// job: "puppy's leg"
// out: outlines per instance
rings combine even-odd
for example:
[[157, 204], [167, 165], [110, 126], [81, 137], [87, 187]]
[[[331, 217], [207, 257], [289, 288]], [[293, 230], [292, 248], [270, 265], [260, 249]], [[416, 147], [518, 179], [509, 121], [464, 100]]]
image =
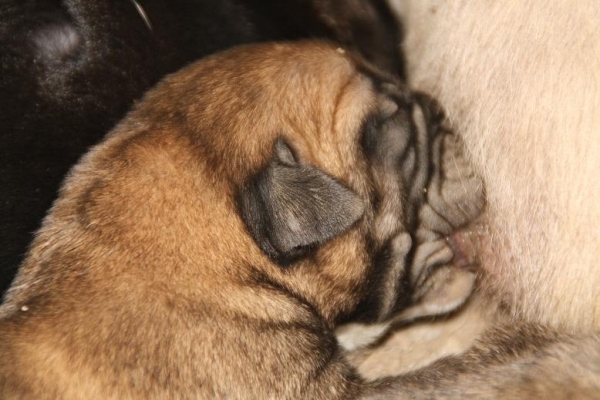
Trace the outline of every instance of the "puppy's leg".
[[600, 383], [594, 370], [600, 363], [600, 338], [596, 336], [573, 336], [559, 333], [553, 330], [533, 324], [512, 324], [492, 329], [464, 355], [443, 359], [428, 367], [400, 377], [378, 382], [376, 392], [368, 398], [385, 399], [409, 398], [414, 399], [462, 399], [466, 398], [489, 399], [597, 399], [600, 392]]
[[497, 317], [485, 304], [478, 293], [474, 293], [467, 303], [455, 312], [435, 318], [424, 318], [393, 326], [387, 335], [383, 335], [379, 340], [367, 342], [373, 344], [357, 348], [353, 351], [347, 352], [346, 357], [349, 363], [355, 367], [360, 376], [368, 380], [374, 380], [384, 377], [389, 377], [413, 371], [425, 367], [446, 356], [460, 355], [469, 349], [475, 341], [479, 337], [494, 323]]

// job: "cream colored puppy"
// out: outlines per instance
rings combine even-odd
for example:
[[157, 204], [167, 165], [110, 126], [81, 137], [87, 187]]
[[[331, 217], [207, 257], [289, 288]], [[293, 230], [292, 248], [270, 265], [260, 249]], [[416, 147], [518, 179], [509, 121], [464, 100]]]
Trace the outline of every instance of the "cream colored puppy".
[[[376, 350], [353, 355], [362, 373], [371, 378], [424, 365], [443, 355], [460, 353], [470, 348], [464, 356], [447, 359], [406, 378], [407, 385], [415, 385], [414, 398], [464, 398], [468, 393], [479, 398], [599, 398], [600, 388], [600, 347], [597, 336], [600, 329], [600, 206], [597, 201], [600, 191], [600, 5], [595, 1], [568, 2], [555, 1], [509, 2], [479, 1], [390, 0], [404, 23], [408, 78], [413, 88], [430, 92], [441, 101], [455, 130], [463, 137], [469, 156], [486, 183], [488, 206], [479, 225], [452, 238], [458, 248], [478, 254], [482, 268], [481, 302], [475, 302], [455, 318], [428, 326], [423, 324], [398, 333]], [[473, 347], [469, 347], [487, 326], [494, 327]], [[383, 367], [393, 353], [399, 361]], [[500, 323], [488, 315], [498, 309]], [[399, 352], [419, 345], [419, 352]]]
[[489, 279], [486, 288], [493, 289], [515, 316], [573, 331], [597, 331], [600, 327], [600, 206], [597, 199], [600, 193], [600, 3], [594, 1], [568, 2], [483, 2], [422, 0], [392, 0], [401, 12], [406, 30], [405, 47], [411, 86], [430, 92], [440, 99], [456, 129], [463, 137], [472, 159], [487, 184], [488, 207], [485, 224], [486, 230], [477, 243]]

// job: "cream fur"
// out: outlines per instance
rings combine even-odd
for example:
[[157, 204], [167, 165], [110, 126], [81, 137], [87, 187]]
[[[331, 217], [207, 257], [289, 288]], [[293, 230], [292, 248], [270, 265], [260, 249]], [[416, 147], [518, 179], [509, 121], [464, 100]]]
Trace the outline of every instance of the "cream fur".
[[486, 218], [487, 233], [480, 243], [484, 267], [488, 274], [488, 288], [499, 294], [516, 316], [574, 331], [585, 332], [600, 328], [600, 164], [600, 3], [596, 1], [535, 1], [390, 0], [403, 18], [409, 79], [413, 87], [430, 93], [440, 100], [455, 128], [461, 135], [476, 167], [484, 177], [489, 202]]

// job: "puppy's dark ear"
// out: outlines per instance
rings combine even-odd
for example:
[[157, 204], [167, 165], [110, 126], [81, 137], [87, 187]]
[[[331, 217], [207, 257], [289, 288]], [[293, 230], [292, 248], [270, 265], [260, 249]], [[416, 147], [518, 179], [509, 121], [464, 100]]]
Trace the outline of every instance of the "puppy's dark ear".
[[322, 171], [314, 167], [300, 164], [295, 158], [291, 150], [282, 138], [275, 144], [272, 158], [266, 168], [259, 173], [240, 191], [238, 199], [242, 218], [252, 236], [262, 250], [272, 259], [281, 265], [287, 265], [316, 247], [349, 229], [363, 214], [364, 206], [359, 196]]

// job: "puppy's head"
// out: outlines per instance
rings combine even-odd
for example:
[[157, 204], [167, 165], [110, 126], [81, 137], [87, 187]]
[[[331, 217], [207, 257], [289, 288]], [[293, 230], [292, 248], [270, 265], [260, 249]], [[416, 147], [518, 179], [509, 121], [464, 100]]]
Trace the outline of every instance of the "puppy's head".
[[[228, 182], [228, 192], [234, 199], [237, 214], [264, 262], [250, 261], [260, 278], [284, 287], [311, 303], [328, 319], [334, 320], [351, 313], [369, 292], [369, 301], [361, 308], [378, 320], [406, 304], [402, 293], [409, 293], [407, 273], [414, 246], [418, 208], [424, 200], [424, 191], [430, 176], [430, 147], [439, 118], [432, 107], [424, 107], [398, 82], [326, 43], [308, 42], [294, 45], [280, 44], [240, 48], [207, 61], [182, 77], [204, 93], [200, 96], [191, 94], [185, 115], [192, 124], [204, 161], [215, 176]], [[210, 100], [203, 102], [194, 101], [193, 96]], [[178, 77], [170, 83], [178, 85]]]
[[[408, 304], [415, 282], [429, 282], [430, 268], [416, 275], [409, 269], [418, 243], [419, 212], [433, 167], [431, 153], [439, 116], [397, 83], [325, 42], [245, 46], [210, 57], [169, 77], [151, 91], [127, 118], [73, 170], [35, 242], [12, 294], [16, 304], [25, 292], [39, 290], [62, 290], [74, 297], [68, 277], [94, 276], [93, 285], [101, 297], [118, 290], [131, 297], [131, 286], [152, 291], [170, 284], [165, 296], [175, 292], [195, 296], [211, 296], [210, 300], [247, 308], [250, 313], [258, 312], [250, 304], [248, 287], [267, 287], [302, 301], [331, 324], [360, 310], [363, 320], [381, 320]], [[119, 279], [106, 280], [116, 265], [124, 265]], [[47, 275], [47, 283], [35, 274]]]

